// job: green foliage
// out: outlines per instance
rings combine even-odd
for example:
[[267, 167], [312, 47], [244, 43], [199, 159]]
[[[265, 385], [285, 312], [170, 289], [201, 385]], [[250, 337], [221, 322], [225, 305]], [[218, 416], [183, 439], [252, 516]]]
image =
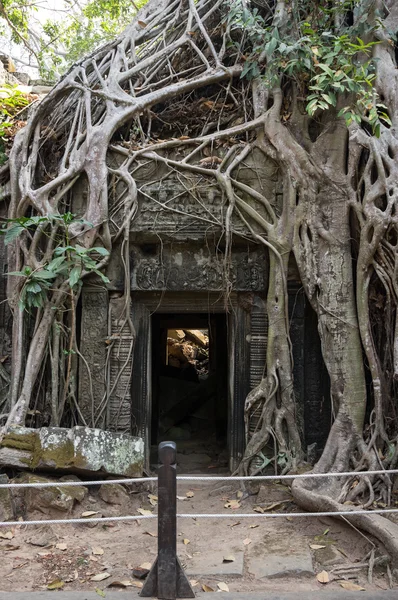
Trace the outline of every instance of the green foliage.
[[28, 41], [29, 35], [29, 18], [33, 11], [37, 10], [35, 4], [28, 0], [1, 0], [0, 5], [0, 16], [9, 21], [12, 26], [10, 29], [11, 37], [12, 41], [18, 44], [22, 43], [22, 38]]
[[17, 87], [11, 85], [5, 84], [0, 87], [0, 167], [9, 159], [6, 153], [6, 144], [9, 138], [13, 124], [12, 119], [20, 110], [27, 106], [30, 102], [26, 94], [17, 89]]
[[35, 54], [41, 76], [50, 81], [56, 80], [69, 66], [84, 56], [113, 38], [124, 29], [140, 8], [146, 4], [148, 0], [92, 0], [76, 4], [63, 0], [66, 6], [70, 5], [71, 10], [60, 13], [62, 18], [56, 12], [62, 8], [54, 10], [49, 19], [45, 22], [37, 20], [36, 27], [28, 24], [32, 17], [41, 8], [28, 0], [1, 0], [0, 5], [0, 15], [3, 19], [4, 28], [8, 30], [14, 43], [23, 44]]
[[43, 228], [57, 224], [60, 232], [57, 238], [57, 243], [50, 261], [37, 269], [27, 266], [21, 271], [10, 272], [7, 274], [24, 278], [19, 300], [20, 310], [29, 310], [33, 308], [41, 308], [56, 282], [58, 287], [63, 281], [67, 281], [72, 293], [77, 291], [81, 287], [83, 274], [96, 273], [104, 283], [109, 283], [108, 279], [98, 268], [100, 261], [110, 253], [104, 247], [86, 248], [77, 244], [71, 245], [69, 231], [72, 224], [91, 225], [82, 219], [76, 219], [72, 212], [57, 216], [31, 217], [24, 217], [16, 219], [9, 219], [0, 231], [5, 236], [4, 240], [6, 244], [13, 242], [25, 231], [31, 236], [39, 226]]
[[[374, 88], [376, 65], [370, 53], [376, 41], [365, 42], [363, 38], [369, 39], [382, 25], [376, 12], [372, 25], [368, 12], [371, 3], [349, 1], [338, 3], [331, 9], [329, 2], [316, 2], [312, 0], [300, 0], [280, 24], [267, 21], [257, 10], [245, 8], [240, 0], [236, 0], [230, 9], [228, 18], [232, 31], [239, 30], [245, 32], [241, 42], [232, 42], [247, 60], [241, 76], [250, 79], [261, 76], [270, 89], [279, 85], [284, 78], [292, 79], [297, 85], [300, 93], [306, 99], [306, 111], [312, 116], [319, 112], [344, 104], [338, 114], [344, 116], [348, 126], [354, 121], [360, 123], [364, 118], [370, 125], [375, 135], [379, 137], [381, 125], [391, 124], [386, 107], [380, 103]], [[348, 14], [353, 19], [354, 25], [346, 24]]]

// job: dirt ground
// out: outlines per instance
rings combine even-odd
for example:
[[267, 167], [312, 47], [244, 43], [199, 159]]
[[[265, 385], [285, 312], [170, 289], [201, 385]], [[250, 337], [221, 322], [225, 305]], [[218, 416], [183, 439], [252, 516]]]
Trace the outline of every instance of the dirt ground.
[[[385, 562], [374, 568], [373, 583], [369, 583], [367, 564], [371, 550], [375, 548], [375, 557], [385, 554], [375, 541], [357, 531], [346, 523], [329, 518], [237, 518], [236, 513], [258, 514], [258, 510], [285, 512], [300, 512], [292, 501], [288, 487], [277, 483], [269, 484], [263, 487], [258, 497], [255, 493], [242, 499], [239, 485], [205, 484], [189, 484], [182, 481], [178, 487], [178, 512], [183, 513], [223, 513], [231, 516], [227, 519], [178, 519], [178, 554], [189, 575], [195, 590], [212, 591], [226, 586], [232, 592], [268, 591], [299, 591], [341, 589], [341, 584], [362, 587], [368, 591], [386, 589], [391, 586]], [[146, 563], [146, 567], [155, 560], [157, 548], [157, 520], [147, 520], [97, 524], [42, 526], [21, 526], [0, 529], [0, 550], [3, 557], [0, 563], [0, 590], [5, 591], [30, 591], [47, 589], [82, 590], [95, 590], [103, 598], [109, 586], [123, 590], [142, 586], [142, 582], [132, 575], [133, 569]], [[121, 493], [120, 504], [110, 504], [99, 497], [99, 488], [91, 487], [83, 501], [76, 503], [71, 516], [78, 517], [89, 511], [103, 516], [130, 515], [139, 514], [139, 510], [156, 512], [156, 489], [141, 485], [139, 491], [130, 487], [127, 494]], [[281, 573], [275, 577], [260, 577], [257, 569], [279, 554], [285, 555], [289, 561], [292, 553], [299, 557], [312, 556], [313, 573]], [[325, 566], [318, 563], [319, 553], [332, 546], [339, 562], [333, 566]], [[63, 518], [68, 515], [54, 510], [50, 513], [30, 512], [28, 518]], [[207, 575], [206, 565], [215, 555], [220, 564], [220, 574]], [[241, 573], [231, 574], [240, 558], [244, 559]], [[329, 583], [320, 583], [316, 577], [325, 570]], [[224, 557], [230, 557], [230, 563], [223, 562]]]

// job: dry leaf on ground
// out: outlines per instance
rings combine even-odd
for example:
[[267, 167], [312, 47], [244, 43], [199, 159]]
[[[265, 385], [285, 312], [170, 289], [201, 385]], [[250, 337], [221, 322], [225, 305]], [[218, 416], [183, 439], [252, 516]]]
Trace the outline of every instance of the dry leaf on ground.
[[158, 502], [158, 497], [154, 495], [150, 494], [148, 496], [149, 501], [152, 506], [156, 506]]
[[244, 545], [248, 545], [250, 544], [252, 540], [250, 538], [246, 538], [243, 542]]
[[194, 497], [194, 493], [193, 491], [189, 491], [186, 493], [186, 497], [188, 498], [192, 498]]
[[143, 584], [144, 585], [141, 581], [134, 581], [134, 579], [131, 583], [132, 586], [139, 588], [143, 588]]
[[314, 550], [323, 549], [327, 547], [325, 545], [315, 544], [310, 544], [310, 548]]
[[66, 543], [59, 543], [57, 544], [56, 545], [56, 549], [63, 551], [66, 551], [68, 547]]
[[152, 515], [153, 514], [152, 511], [141, 508], [138, 508], [138, 513], [144, 516]]
[[47, 585], [47, 589], [50, 590], [54, 590], [61, 589], [65, 586], [65, 582], [58, 579], [56, 580]]
[[243, 493], [240, 489], [239, 491], [237, 491], [236, 495], [238, 499], [242, 499], [243, 495]]
[[96, 588], [95, 590], [96, 594], [100, 596], [101, 597], [105, 598], [106, 597], [106, 593], [102, 590], [100, 588]]
[[150, 570], [152, 568], [152, 564], [148, 562], [146, 562], [140, 565], [141, 570], [142, 569]]
[[86, 518], [94, 516], [99, 514], [99, 512], [97, 511], [85, 511], [87, 512], [83, 512], [81, 515], [82, 518]]
[[90, 579], [91, 581], [95, 581], [97, 582], [102, 581], [111, 577], [110, 573], [106, 572], [92, 576]]
[[97, 556], [101, 556], [104, 555], [104, 550], [100, 547], [93, 547], [92, 550], [92, 554]]
[[259, 526], [259, 524], [253, 524], [248, 527], [251, 529], [258, 528]]
[[192, 587], [193, 587], [197, 586], [199, 582], [196, 580], [190, 580], [189, 582]]
[[185, 496], [178, 496], [177, 494], [177, 499], [181, 501], [187, 500], [187, 497]]
[[190, 540], [185, 538], [184, 540], [183, 538], [183, 541], [184, 545], [188, 545], [190, 542]]
[[158, 534], [147, 531], [144, 531], [143, 533], [144, 535], [148, 535], [152, 537], [157, 538], [158, 536]]
[[229, 588], [227, 584], [224, 582], [219, 582], [217, 585], [220, 591], [225, 592], [229, 592]]
[[365, 591], [365, 588], [361, 586], [351, 582], [347, 581], [348, 582], [342, 582], [341, 581], [340, 586], [349, 591]]
[[226, 507], [224, 508], [229, 508], [233, 510], [239, 508], [241, 505], [239, 501], [237, 500], [229, 500], [224, 506]]
[[329, 583], [330, 579], [329, 578], [329, 574], [324, 570], [317, 574], [316, 577], [317, 581], [323, 584]]
[[10, 531], [8, 531], [5, 533], [0, 532], [0, 538], [2, 539], [6, 539], [10, 540], [14, 538], [14, 534]]
[[264, 509], [263, 508], [259, 506], [255, 506], [254, 508], [253, 506], [253, 511], [257, 512], [261, 514], [264, 513]]
[[207, 584], [202, 584], [202, 590], [205, 592], [214, 592], [214, 589], [209, 586], [205, 585]]

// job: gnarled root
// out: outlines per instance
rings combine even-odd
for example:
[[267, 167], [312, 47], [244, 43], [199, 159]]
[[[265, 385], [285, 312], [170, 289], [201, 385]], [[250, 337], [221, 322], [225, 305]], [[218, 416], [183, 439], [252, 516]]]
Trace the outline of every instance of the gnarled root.
[[304, 509], [313, 512], [320, 512], [324, 511], [337, 512], [345, 512], [344, 518], [358, 528], [376, 537], [384, 546], [391, 557], [393, 566], [398, 569], [398, 525], [386, 518], [378, 514], [351, 515], [348, 513], [355, 508], [353, 506], [342, 504], [335, 499], [341, 489], [341, 483], [337, 477], [326, 478], [321, 485], [318, 479], [298, 479], [294, 480], [292, 487], [293, 496], [298, 505]]

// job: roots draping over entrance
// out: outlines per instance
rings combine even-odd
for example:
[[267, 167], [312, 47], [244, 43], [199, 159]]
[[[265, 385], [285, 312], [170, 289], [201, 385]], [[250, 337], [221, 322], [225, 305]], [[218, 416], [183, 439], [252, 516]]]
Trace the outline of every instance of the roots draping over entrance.
[[[382, 126], [379, 139], [369, 135], [366, 122], [352, 124], [348, 130], [333, 108], [319, 117], [320, 136], [315, 136], [294, 82], [284, 81], [270, 91], [261, 81], [249, 82], [240, 78], [245, 61], [242, 32], [232, 30], [227, 18], [228, 4], [220, 0], [151, 0], [120, 38], [74, 66], [35, 111], [26, 128], [17, 135], [10, 163], [12, 189], [11, 218], [43, 217], [43, 221], [25, 229], [10, 247], [9, 270], [42, 273], [67, 239], [70, 248], [103, 248], [110, 252], [97, 255], [96, 273], [79, 263], [79, 277], [102, 286], [98, 273], [106, 272], [108, 259], [119, 252], [124, 269], [124, 292], [117, 318], [121, 333], [132, 341], [128, 357], [133, 354], [135, 333], [130, 317], [129, 227], [139, 213], [142, 200], [177, 215], [194, 213], [194, 218], [216, 233], [222, 253], [226, 305], [232, 286], [229, 258], [234, 237], [265, 245], [269, 255], [269, 285], [267, 295], [269, 325], [267, 359], [262, 383], [247, 397], [246, 414], [257, 404], [262, 412], [256, 430], [248, 442], [240, 471], [253, 473], [252, 458], [271, 447], [276, 456], [283, 455], [285, 471], [295, 468], [303, 458], [295, 408], [287, 299], [288, 259], [294, 256], [307, 299], [317, 314], [323, 357], [330, 376], [333, 407], [333, 424], [326, 448], [315, 470], [322, 472], [396, 467], [398, 462], [397, 424], [398, 330], [397, 322], [398, 164], [396, 65], [394, 49], [383, 39], [373, 50], [378, 60], [377, 90], [388, 110], [393, 127]], [[69, 426], [83, 422], [76, 387], [77, 358], [80, 354], [76, 332], [76, 310], [80, 288], [61, 272], [51, 280], [40, 306], [21, 313], [17, 300], [27, 279], [9, 277], [9, 299], [14, 315], [12, 393], [7, 425], [24, 423], [28, 413], [43, 398], [50, 399], [52, 424]], [[362, 484], [338, 482], [322, 491], [296, 483], [292, 488], [298, 502], [309, 509], [333, 509], [348, 500], [370, 507], [374, 501], [391, 502], [391, 481], [387, 475], [368, 477]], [[368, 516], [364, 526], [382, 540], [391, 552], [398, 550], [382, 519]], [[161, 189], [170, 181], [182, 198], [179, 205], [162, 200]], [[101, 416], [129, 360], [125, 360], [113, 386], [107, 382]], [[200, 199], [204, 193], [213, 199], [214, 210], [210, 213]], [[78, 216], [67, 227], [58, 217], [70, 212]], [[389, 14], [389, 29], [398, 28], [398, 13]], [[289, 2], [280, 3], [276, 15], [280, 23]], [[109, 340], [108, 354], [119, 342], [115, 334]]]

